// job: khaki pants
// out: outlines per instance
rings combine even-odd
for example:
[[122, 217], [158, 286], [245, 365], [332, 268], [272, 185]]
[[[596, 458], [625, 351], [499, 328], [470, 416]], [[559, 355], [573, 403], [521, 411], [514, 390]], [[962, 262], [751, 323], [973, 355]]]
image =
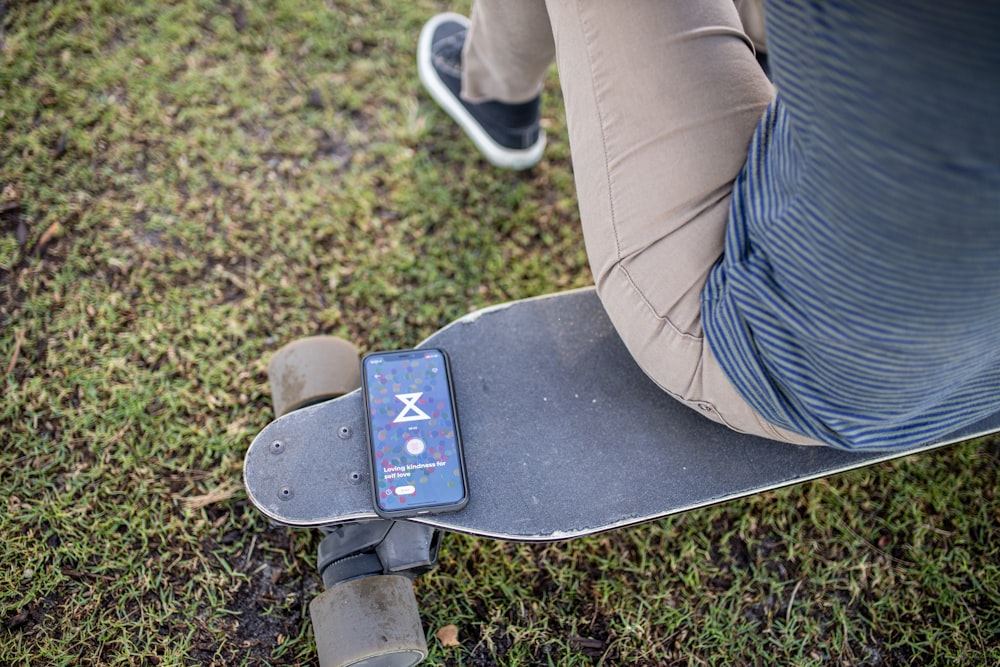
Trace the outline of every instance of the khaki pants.
[[812, 440], [775, 427], [761, 419], [729, 383], [703, 336], [699, 298], [710, 270], [722, 254], [732, 185], [746, 159], [750, 138], [775, 92], [754, 58], [753, 43], [764, 44], [758, 3], [746, 2], [743, 13], [756, 38], [749, 38], [733, 0], [648, 1], [620, 3], [597, 0], [480, 0], [473, 6], [472, 23], [463, 58], [463, 97], [472, 102], [493, 99], [517, 104], [537, 96], [553, 57], [557, 62], [566, 110], [579, 205], [588, 256], [602, 303], [636, 361], [661, 388], [705, 416], [739, 431], [800, 444], [818, 444]]

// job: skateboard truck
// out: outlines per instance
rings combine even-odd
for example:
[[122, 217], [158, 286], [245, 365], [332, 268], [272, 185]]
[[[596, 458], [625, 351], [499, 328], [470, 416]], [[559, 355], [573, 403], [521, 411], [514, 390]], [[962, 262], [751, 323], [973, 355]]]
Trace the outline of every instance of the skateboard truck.
[[[395, 665], [415, 665], [426, 657], [427, 649], [411, 580], [435, 566], [442, 533], [430, 526], [380, 519], [370, 521], [343, 524], [321, 529], [327, 534], [318, 547], [318, 569], [323, 579], [325, 592], [309, 603], [320, 665], [382, 664]], [[381, 613], [390, 608], [394, 613]]]
[[361, 577], [381, 575], [401, 575], [412, 579], [432, 569], [436, 564], [441, 537], [441, 532], [429, 526], [405, 522], [381, 519], [372, 521], [343, 524], [322, 529], [327, 534], [318, 547], [318, 570], [323, 579], [325, 589], [330, 589], [340, 583]]

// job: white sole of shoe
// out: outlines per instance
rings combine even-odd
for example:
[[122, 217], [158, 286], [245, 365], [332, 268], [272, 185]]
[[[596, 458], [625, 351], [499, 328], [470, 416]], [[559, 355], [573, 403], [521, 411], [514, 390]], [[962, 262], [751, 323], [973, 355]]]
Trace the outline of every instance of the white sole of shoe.
[[440, 79], [432, 64], [431, 50], [433, 34], [441, 23], [454, 20], [468, 28], [470, 22], [466, 17], [456, 13], [444, 13], [434, 17], [423, 28], [419, 39], [417, 56], [418, 72], [422, 83], [431, 96], [459, 125], [489, 162], [497, 167], [515, 170], [523, 170], [535, 166], [541, 159], [546, 142], [545, 132], [540, 130], [538, 141], [527, 149], [509, 149], [495, 142]]

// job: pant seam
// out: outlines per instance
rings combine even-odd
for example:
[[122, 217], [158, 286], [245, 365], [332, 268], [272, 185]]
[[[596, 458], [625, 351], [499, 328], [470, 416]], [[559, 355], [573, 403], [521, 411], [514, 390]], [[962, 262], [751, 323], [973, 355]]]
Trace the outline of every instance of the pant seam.
[[[610, 223], [614, 234], [615, 244], [615, 256], [616, 264], [620, 265], [622, 258], [621, 242], [617, 227], [616, 212], [613, 193], [614, 188], [613, 183], [611, 162], [609, 157], [605, 123], [602, 111], [601, 99], [598, 90], [594, 67], [594, 59], [591, 51], [592, 45], [591, 33], [586, 24], [582, 11], [575, 12], [581, 26], [581, 32], [585, 37], [585, 46], [588, 62], [588, 68], [601, 137], [601, 147], [607, 176], [608, 198], [608, 203], [610, 214]], [[640, 291], [640, 296], [645, 300]]]
[[694, 334], [683, 331], [676, 326], [667, 316], [659, 314], [632, 278], [628, 270], [620, 260], [616, 263], [616, 268], [623, 273], [628, 283], [642, 302], [643, 306], [648, 309], [654, 319], [663, 323], [671, 329], [677, 335], [695, 342], [702, 343], [705, 341], [704, 334]]

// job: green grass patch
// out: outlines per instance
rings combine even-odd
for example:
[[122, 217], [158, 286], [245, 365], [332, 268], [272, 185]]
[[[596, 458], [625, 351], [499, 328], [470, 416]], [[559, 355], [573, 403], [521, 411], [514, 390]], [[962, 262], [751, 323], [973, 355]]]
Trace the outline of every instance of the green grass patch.
[[[244, 449], [271, 417], [264, 368], [271, 352], [300, 336], [323, 333], [347, 337], [364, 349], [408, 347], [475, 307], [589, 284], [556, 78], [543, 103], [550, 143], [544, 164], [524, 175], [488, 167], [420, 89], [413, 64], [417, 33], [442, 3], [196, 0], [0, 2], [0, 502], [0, 663], [13, 665], [298, 664], [316, 660], [306, 605], [322, 588], [312, 566], [318, 535], [272, 526], [248, 505], [239, 483]], [[996, 664], [1000, 661], [998, 443], [994, 439], [559, 546], [519, 545], [448, 536], [438, 569], [416, 582], [434, 664], [507, 665], [773, 664], [827, 665]], [[461, 647], [443, 648], [433, 633], [457, 624]]]

